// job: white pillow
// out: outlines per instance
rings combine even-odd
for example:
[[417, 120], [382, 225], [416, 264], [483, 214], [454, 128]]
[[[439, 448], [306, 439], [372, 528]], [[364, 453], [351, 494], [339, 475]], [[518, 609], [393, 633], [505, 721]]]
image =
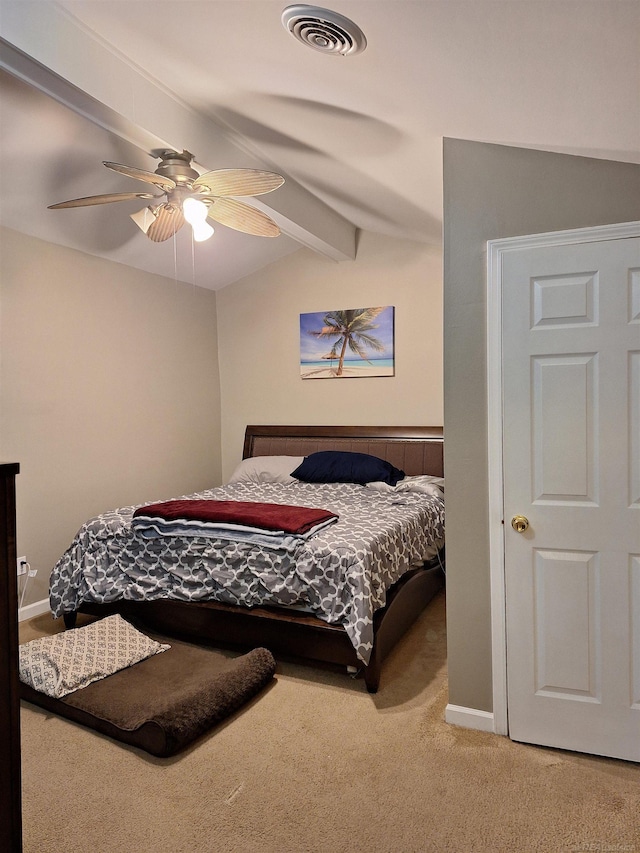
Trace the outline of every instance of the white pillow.
[[417, 475], [406, 477], [393, 486], [383, 482], [371, 482], [366, 484], [366, 487], [378, 491], [398, 492], [407, 491], [427, 494], [438, 497], [442, 497], [444, 493], [444, 478], [441, 478], [429, 475]]
[[278, 483], [286, 484], [298, 481], [290, 475], [303, 461], [305, 457], [283, 456], [259, 456], [245, 459], [240, 462], [229, 479], [229, 483], [241, 482], [250, 483]]

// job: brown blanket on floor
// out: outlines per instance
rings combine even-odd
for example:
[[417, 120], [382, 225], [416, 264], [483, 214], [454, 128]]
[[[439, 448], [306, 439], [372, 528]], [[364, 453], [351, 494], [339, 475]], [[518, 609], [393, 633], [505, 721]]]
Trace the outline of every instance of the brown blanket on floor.
[[52, 698], [22, 683], [20, 689], [22, 698], [45, 709], [157, 756], [166, 757], [177, 753], [218, 723], [238, 710], [265, 687], [274, 678], [275, 660], [267, 649], [257, 648], [244, 655], [232, 657], [214, 649], [200, 647], [172, 639], [153, 637], [162, 642], [170, 642], [171, 649], [95, 682], [60, 699]]

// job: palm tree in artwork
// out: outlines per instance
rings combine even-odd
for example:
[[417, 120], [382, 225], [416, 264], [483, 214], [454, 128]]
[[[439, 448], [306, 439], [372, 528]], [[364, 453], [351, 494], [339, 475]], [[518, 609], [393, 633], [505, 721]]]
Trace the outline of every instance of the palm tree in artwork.
[[376, 352], [383, 352], [385, 348], [382, 342], [369, 332], [379, 327], [373, 322], [385, 307], [352, 309], [328, 312], [323, 318], [324, 326], [319, 330], [309, 330], [309, 334], [319, 339], [330, 339], [335, 338], [330, 352], [325, 358], [333, 360], [338, 359], [338, 367], [335, 375], [340, 377], [343, 373], [344, 361], [347, 348], [354, 354], [370, 363], [370, 359], [365, 355], [365, 351], [368, 347]]

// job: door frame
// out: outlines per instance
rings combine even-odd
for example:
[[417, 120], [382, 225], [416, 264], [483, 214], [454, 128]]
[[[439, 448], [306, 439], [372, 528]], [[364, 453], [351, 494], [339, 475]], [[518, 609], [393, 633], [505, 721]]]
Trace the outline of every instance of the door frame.
[[503, 262], [505, 254], [521, 250], [640, 237], [640, 221], [631, 222], [535, 234], [487, 241], [487, 269], [486, 314], [488, 498], [490, 579], [492, 656], [493, 730], [497, 734], [508, 735], [506, 615], [504, 490], [503, 445], [503, 323], [502, 298], [504, 285]]

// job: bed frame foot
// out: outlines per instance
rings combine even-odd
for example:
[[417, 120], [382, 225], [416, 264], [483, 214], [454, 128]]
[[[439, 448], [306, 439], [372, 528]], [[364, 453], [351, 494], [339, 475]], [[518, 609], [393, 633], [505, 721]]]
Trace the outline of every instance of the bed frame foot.
[[67, 629], [72, 629], [76, 627], [77, 617], [77, 610], [72, 612], [64, 612], [63, 617], [66, 630]]
[[379, 662], [374, 664], [369, 664], [364, 670], [364, 674], [365, 684], [368, 692], [372, 694], [377, 693], [379, 686], [381, 666]]

